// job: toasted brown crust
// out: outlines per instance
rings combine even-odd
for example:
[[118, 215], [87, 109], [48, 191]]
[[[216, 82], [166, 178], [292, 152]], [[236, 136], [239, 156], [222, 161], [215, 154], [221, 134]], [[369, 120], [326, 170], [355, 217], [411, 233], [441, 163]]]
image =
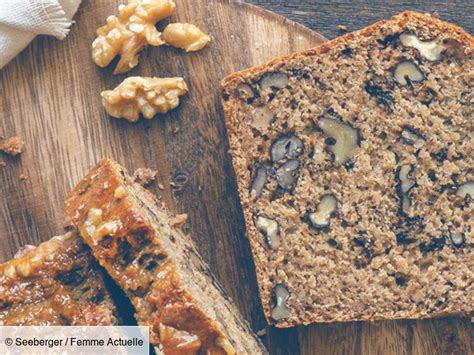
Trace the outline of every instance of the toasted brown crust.
[[[130, 298], [136, 310], [136, 317], [139, 324], [151, 326], [151, 342], [166, 353], [178, 352], [179, 336], [176, 338], [168, 334], [184, 334], [192, 340], [189, 351], [208, 351], [213, 354], [232, 354], [230, 349], [224, 346], [228, 340], [238, 353], [266, 353], [262, 345], [252, 336], [250, 330], [240, 321], [235, 308], [226, 301], [226, 297], [212, 282], [200, 288], [196, 286], [196, 282], [209, 273], [208, 267], [201, 261], [191, 241], [176, 226], [172, 226], [171, 218], [164, 210], [158, 208], [156, 199], [130, 178], [117, 163], [110, 160], [103, 160], [74, 188], [66, 201], [66, 210], [75, 226], [79, 229], [100, 263]], [[218, 315], [209, 304], [205, 304], [200, 297], [212, 291], [215, 303], [224, 303], [231, 321], [240, 324], [236, 334], [227, 333], [231, 330], [217, 318], [225, 315]], [[90, 230], [90, 212], [101, 210], [101, 222]], [[99, 238], [96, 231], [112, 222], [110, 230]], [[185, 251], [189, 255], [177, 255]]]
[[[309, 57], [323, 54], [333, 47], [361, 37], [370, 37], [383, 25], [389, 21], [393, 26], [402, 28], [404, 23], [414, 20], [419, 20], [431, 25], [438, 26], [440, 30], [449, 32], [455, 35], [457, 39], [468, 47], [474, 48], [474, 38], [460, 27], [443, 21], [429, 15], [419, 13], [411, 11], [405, 11], [389, 20], [382, 20], [372, 25], [357, 31], [349, 33], [315, 47], [307, 50], [276, 58], [266, 63], [233, 73], [222, 80], [221, 85], [221, 90], [224, 95], [234, 89], [238, 84], [267, 72], [276, 71], [289, 61], [297, 61]], [[227, 106], [226, 100], [222, 100], [227, 118], [232, 111], [232, 107]]]
[[[272, 279], [275, 275], [266, 275], [264, 264], [269, 258], [267, 249], [261, 243], [261, 235], [256, 229], [254, 219], [254, 212], [251, 208], [252, 200], [249, 191], [250, 182], [249, 177], [250, 162], [242, 151], [240, 141], [250, 139], [246, 135], [242, 135], [242, 122], [235, 121], [239, 114], [240, 106], [235, 104], [237, 88], [243, 84], [253, 84], [258, 82], [264, 74], [278, 72], [292, 64], [305, 61], [312, 57], [322, 57], [334, 47], [342, 48], [344, 44], [356, 41], [362, 38], [370, 38], [384, 26], [390, 26], [394, 33], [399, 32], [404, 28], [405, 24], [415, 20], [431, 26], [435, 26], [441, 32], [449, 33], [450, 37], [462, 44], [466, 51], [464, 54], [468, 57], [472, 57], [474, 50], [474, 38], [459, 27], [449, 24], [427, 15], [407, 11], [388, 20], [384, 20], [359, 31], [348, 34], [309, 50], [275, 59], [265, 64], [232, 74], [224, 79], [221, 84], [223, 103], [229, 137], [234, 169], [236, 173], [247, 229], [257, 268], [257, 278], [259, 282], [260, 292], [266, 316], [269, 323], [275, 323], [271, 316], [271, 296], [268, 288], [269, 278]], [[277, 327], [285, 327], [316, 322], [324, 322], [354, 320], [366, 320], [435, 317], [449, 315], [467, 315], [471, 312], [465, 307], [455, 306], [448, 309], [428, 314], [415, 312], [408, 312], [401, 314], [363, 314], [363, 310], [358, 317], [336, 316], [329, 314], [317, 314], [318, 307], [314, 307], [315, 311], [300, 312], [299, 317], [295, 316], [281, 321], [276, 324]], [[472, 258], [465, 254], [464, 258], [466, 266], [472, 262]], [[313, 305], [309, 305], [309, 309], [313, 309]]]
[[118, 324], [116, 311], [103, 280], [101, 272], [87, 247], [78, 235], [72, 232], [62, 236], [56, 237], [35, 247], [30, 246], [19, 251], [14, 259], [0, 265], [0, 325], [114, 325]]

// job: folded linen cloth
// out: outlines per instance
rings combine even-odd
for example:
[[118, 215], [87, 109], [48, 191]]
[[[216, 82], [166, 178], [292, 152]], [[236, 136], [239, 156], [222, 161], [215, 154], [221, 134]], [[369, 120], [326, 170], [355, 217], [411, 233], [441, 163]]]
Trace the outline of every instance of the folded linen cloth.
[[72, 18], [76, 12], [82, 0], [1, 0], [0, 9], [0, 69], [2, 68], [30, 43], [38, 34], [51, 35], [59, 39], [64, 39], [68, 33], [72, 22]]

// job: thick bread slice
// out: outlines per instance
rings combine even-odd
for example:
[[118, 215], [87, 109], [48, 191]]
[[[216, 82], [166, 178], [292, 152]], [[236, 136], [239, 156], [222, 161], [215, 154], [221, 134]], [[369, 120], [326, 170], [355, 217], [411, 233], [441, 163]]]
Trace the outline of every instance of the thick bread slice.
[[231, 152], [249, 237], [254, 256], [262, 301], [268, 321], [282, 327], [318, 322], [435, 317], [447, 315], [468, 315], [473, 309], [474, 285], [473, 221], [474, 155], [473, 127], [474, 87], [474, 38], [460, 28], [424, 14], [405, 12], [387, 21], [382, 21], [360, 31], [348, 34], [310, 50], [274, 60], [266, 64], [233, 74], [222, 81], [222, 92]]
[[129, 297], [136, 310], [136, 318], [139, 324], [151, 327], [151, 341], [158, 349], [166, 354], [263, 354], [267, 352], [211, 274], [208, 267], [199, 256], [190, 238], [174, 225], [167, 211], [150, 193], [134, 182], [118, 164], [110, 160], [103, 160], [75, 187], [66, 201], [66, 211], [101, 264]]
[[29, 246], [22, 249], [14, 259], [0, 265], [0, 324], [5, 326], [60, 325], [118, 325], [118, 318], [115, 306], [104, 282], [102, 271], [92, 255], [89, 248], [75, 232], [53, 238], [35, 247]]

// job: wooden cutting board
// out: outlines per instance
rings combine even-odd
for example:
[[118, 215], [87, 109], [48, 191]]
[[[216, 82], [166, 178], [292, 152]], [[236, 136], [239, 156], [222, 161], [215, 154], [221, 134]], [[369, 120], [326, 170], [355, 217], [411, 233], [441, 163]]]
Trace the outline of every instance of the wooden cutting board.
[[[209, 47], [198, 53], [187, 54], [177, 49], [148, 47], [141, 55], [139, 66], [127, 74], [116, 76], [112, 74], [113, 68], [100, 69], [90, 60], [90, 47], [96, 28], [103, 24], [107, 16], [116, 12], [117, 4], [124, 1], [84, 0], [70, 34], [64, 42], [47, 37], [39, 37], [20, 55], [0, 73], [0, 136], [20, 135], [26, 141], [26, 151], [18, 158], [0, 157], [8, 165], [0, 169], [0, 261], [8, 259], [24, 244], [37, 244], [63, 231], [64, 222], [63, 201], [67, 193], [100, 158], [108, 157], [117, 160], [132, 172], [141, 166], [159, 170], [158, 180], [165, 187], [162, 192], [156, 183], [153, 188], [174, 212], [190, 214], [188, 230], [196, 241], [202, 254], [256, 331], [266, 327], [258, 295], [251, 254], [243, 226], [243, 218], [230, 159], [223, 115], [219, 99], [219, 81], [231, 72], [264, 62], [273, 57], [308, 48], [324, 41], [323, 37], [302, 26], [248, 4], [218, 0], [176, 0], [178, 8], [170, 20], [194, 23], [212, 35], [213, 41]], [[378, 322], [372, 325], [359, 323], [320, 325], [283, 330], [269, 328], [264, 339], [272, 354], [434, 354], [463, 353], [469, 343], [469, 320], [444, 319], [433, 321]], [[132, 75], [151, 76], [183, 76], [191, 89], [180, 107], [169, 114], [134, 124], [109, 118], [101, 107], [100, 91], [116, 87], [124, 78]], [[19, 180], [22, 173], [29, 178], [25, 181]]]

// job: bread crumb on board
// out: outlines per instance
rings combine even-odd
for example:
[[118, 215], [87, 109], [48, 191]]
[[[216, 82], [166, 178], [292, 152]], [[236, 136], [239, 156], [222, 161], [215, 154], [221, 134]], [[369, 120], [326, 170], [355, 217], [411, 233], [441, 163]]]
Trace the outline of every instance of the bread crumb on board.
[[147, 186], [154, 182], [156, 179], [157, 172], [158, 171], [147, 168], [140, 168], [135, 171], [133, 176], [134, 180], [134, 181], [143, 186]]
[[348, 27], [345, 25], [337, 25], [336, 27], [339, 31], [343, 31], [344, 32], [348, 31]]
[[188, 219], [188, 215], [186, 214], [181, 214], [172, 218], [171, 223], [171, 227], [176, 228], [180, 228]]
[[19, 137], [18, 136], [14, 136], [5, 140], [1, 145], [0, 143], [0, 152], [2, 152], [11, 156], [15, 156], [19, 155], [23, 152], [24, 148], [24, 144], [23, 140]]
[[1, 160], [0, 161], [0, 167], [5, 167], [6, 165], [5, 161]]
[[28, 176], [25, 174], [21, 174], [20, 173], [19, 178], [21, 181], [25, 181], [28, 180]]

